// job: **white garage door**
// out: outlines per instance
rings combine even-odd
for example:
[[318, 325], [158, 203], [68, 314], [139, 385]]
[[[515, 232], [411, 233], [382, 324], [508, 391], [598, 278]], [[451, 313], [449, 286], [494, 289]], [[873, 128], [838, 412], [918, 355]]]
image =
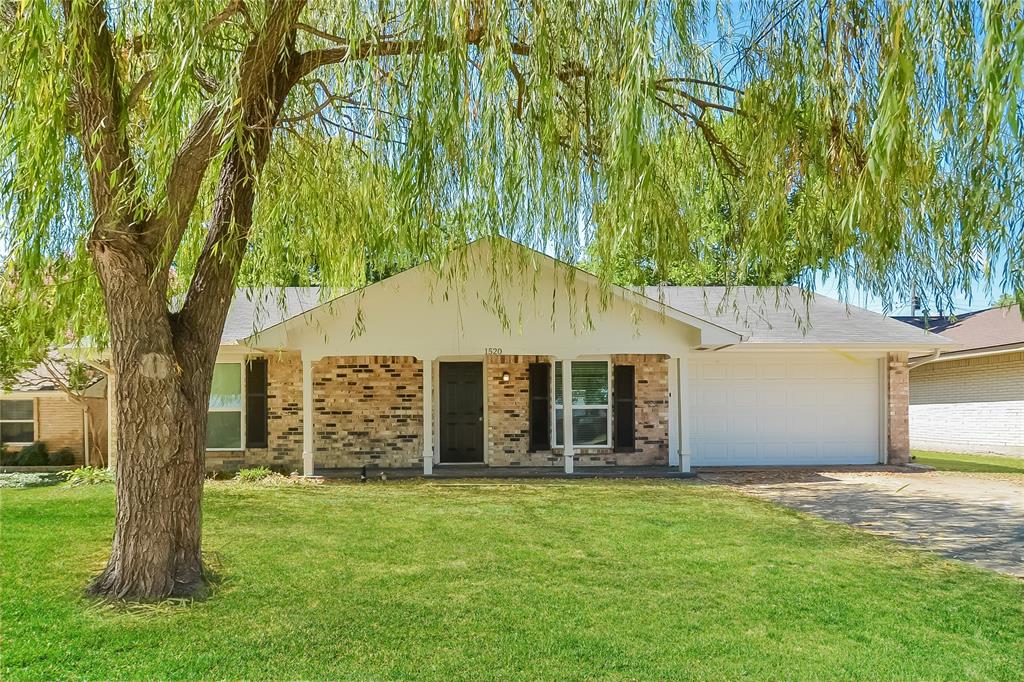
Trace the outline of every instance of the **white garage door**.
[[869, 464], [878, 462], [880, 449], [879, 358], [810, 352], [797, 354], [781, 353], [690, 355], [693, 465], [700, 466], [832, 464]]

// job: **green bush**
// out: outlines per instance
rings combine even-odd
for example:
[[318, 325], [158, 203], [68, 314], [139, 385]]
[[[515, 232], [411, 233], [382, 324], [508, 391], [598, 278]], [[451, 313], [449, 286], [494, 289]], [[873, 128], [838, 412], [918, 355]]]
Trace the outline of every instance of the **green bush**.
[[83, 485], [94, 485], [107, 483], [111, 483], [115, 480], [113, 474], [109, 469], [97, 467], [85, 466], [70, 470], [59, 472], [58, 475], [64, 478], [69, 486], [72, 487]]
[[75, 463], [75, 456], [73, 451], [67, 447], [63, 447], [55, 453], [50, 454], [49, 459], [50, 465], [71, 465]]
[[253, 468], [241, 469], [235, 474], [235, 479], [244, 482], [257, 482], [267, 478], [275, 473], [269, 467], [255, 467]]
[[20, 452], [7, 450], [6, 448], [0, 446], [0, 466], [14, 466], [18, 465], [18, 460], [20, 456]]
[[28, 446], [27, 446], [20, 451], [17, 464], [20, 466], [46, 466], [49, 462], [47, 447], [44, 443], [38, 441]]

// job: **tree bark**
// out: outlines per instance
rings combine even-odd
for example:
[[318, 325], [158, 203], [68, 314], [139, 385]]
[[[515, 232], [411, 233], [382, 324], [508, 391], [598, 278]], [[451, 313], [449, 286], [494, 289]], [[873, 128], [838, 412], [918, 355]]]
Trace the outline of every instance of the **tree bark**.
[[[95, 225], [88, 245], [102, 290], [110, 329], [110, 346], [115, 382], [117, 515], [112, 551], [104, 571], [89, 585], [88, 593], [108, 598], [139, 600], [203, 596], [207, 587], [201, 553], [201, 502], [204, 477], [207, 410], [219, 342], [252, 223], [257, 179], [265, 163], [283, 103], [296, 80], [295, 23], [305, 4], [303, 0], [269, 1], [266, 23], [251, 39], [239, 63], [239, 91], [230, 112], [209, 108], [178, 152], [168, 183], [168, 213], [156, 215], [122, 203], [135, 187], [135, 174], [124, 125], [119, 125], [124, 104], [103, 3], [93, 0], [83, 6], [66, 2], [65, 14], [91, 52], [78, 87], [85, 155], [88, 162]], [[205, 244], [181, 311], [171, 313], [167, 304], [170, 255], [176, 251], [221, 130], [230, 123], [240, 130], [222, 162]], [[115, 180], [112, 170], [126, 171]]]
[[[163, 287], [153, 285], [143, 253], [97, 247], [92, 254], [104, 290], [111, 335], [111, 348], [117, 380], [113, 398], [119, 425], [115, 442], [118, 459], [116, 478], [117, 507], [114, 539], [108, 565], [87, 589], [91, 594], [110, 598], [142, 600], [202, 596], [206, 589], [201, 553], [201, 501], [204, 472], [206, 413], [213, 364], [186, 382], [175, 353]], [[194, 386], [207, 387], [195, 394]]]
[[155, 250], [142, 242], [92, 242], [91, 250], [106, 304], [116, 384], [117, 438], [117, 516], [112, 552], [106, 568], [89, 587], [90, 594], [111, 598], [138, 600], [204, 596], [207, 586], [201, 554], [201, 502], [205, 468], [206, 414], [221, 333], [234, 292], [234, 279], [243, 258], [253, 218], [256, 180], [265, 163], [271, 145], [273, 126], [288, 91], [289, 49], [267, 76], [266, 95], [255, 100], [246, 117], [242, 142], [229, 151], [222, 165], [205, 245], [182, 310], [171, 314], [166, 304], [167, 276]]

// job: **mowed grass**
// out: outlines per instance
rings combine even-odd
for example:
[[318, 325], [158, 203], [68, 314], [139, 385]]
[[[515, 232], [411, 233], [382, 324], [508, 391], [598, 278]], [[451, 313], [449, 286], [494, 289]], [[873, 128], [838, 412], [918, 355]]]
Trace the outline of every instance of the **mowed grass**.
[[207, 487], [204, 515], [205, 546], [222, 579], [211, 599], [186, 606], [162, 605], [130, 610], [98, 606], [83, 597], [81, 589], [102, 564], [111, 540], [114, 504], [111, 487], [2, 491], [2, 679], [230, 678], [299, 679], [810, 679], [1019, 679], [1024, 668], [1024, 582], [949, 561], [719, 488], [675, 481], [398, 483], [271, 489]]
[[925, 464], [941, 471], [977, 472], [982, 473], [1015, 473], [1024, 474], [1024, 457], [1017, 457], [937, 452], [914, 450], [915, 463]]

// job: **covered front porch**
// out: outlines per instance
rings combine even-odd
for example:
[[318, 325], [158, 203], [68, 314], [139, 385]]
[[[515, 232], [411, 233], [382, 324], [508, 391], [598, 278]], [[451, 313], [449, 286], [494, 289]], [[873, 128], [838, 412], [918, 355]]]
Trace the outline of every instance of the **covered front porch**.
[[[570, 358], [551, 355], [506, 355], [497, 348], [483, 355], [424, 358], [413, 356], [330, 356], [302, 361], [302, 414], [287, 416], [287, 401], [277, 402], [272, 380], [269, 392], [271, 421], [300, 422], [302, 430], [302, 471], [306, 476], [331, 471], [415, 470], [418, 475], [443, 475], [446, 470], [471, 468], [496, 474], [500, 469], [537, 469], [567, 473], [582, 468], [681, 466], [688, 471], [689, 452], [685, 418], [686, 358], [659, 354], [595, 354]], [[564, 395], [572, 395], [571, 410], [563, 409]], [[275, 419], [277, 409], [284, 419]]]
[[[301, 471], [308, 476], [321, 469], [419, 469], [425, 476], [452, 464], [486, 467], [547, 467], [569, 472], [580, 466], [667, 466], [685, 463], [689, 452], [685, 413], [691, 401], [685, 399], [688, 359], [694, 351], [739, 343], [742, 335], [628, 290], [614, 288], [604, 297], [595, 278], [562, 265], [542, 253], [521, 251], [523, 270], [495, 280], [496, 266], [513, 268], [484, 241], [466, 248], [466, 271], [449, 283], [427, 266], [420, 266], [318, 306], [254, 334], [239, 346], [239, 351], [267, 358], [267, 456], [270, 461], [292, 464], [301, 452]], [[570, 396], [569, 409], [563, 409], [563, 396]]]

